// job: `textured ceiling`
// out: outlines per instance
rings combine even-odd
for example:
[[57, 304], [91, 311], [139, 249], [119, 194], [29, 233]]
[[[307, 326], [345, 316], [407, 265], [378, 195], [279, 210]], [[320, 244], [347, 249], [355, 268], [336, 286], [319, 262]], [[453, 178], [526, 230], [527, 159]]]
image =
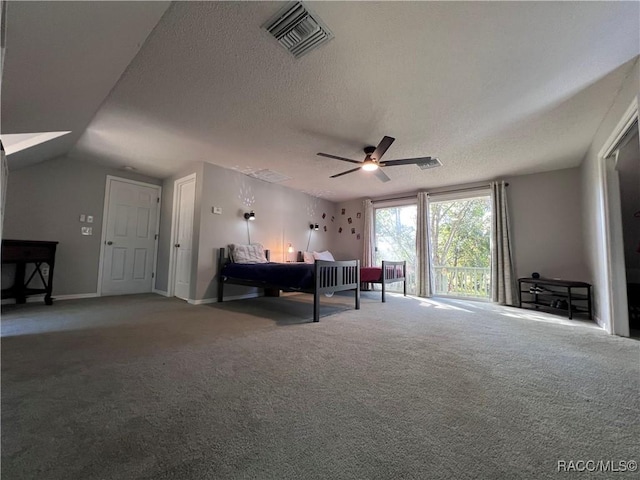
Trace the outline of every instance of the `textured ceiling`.
[[[171, 5], [119, 80], [75, 68], [75, 81], [88, 86], [108, 80], [113, 88], [101, 107], [64, 90], [54, 101], [38, 97], [11, 127], [38, 124], [40, 110], [49, 130], [71, 130], [95, 115], [70, 154], [75, 157], [117, 166], [132, 165], [142, 173], [160, 177], [171, 175], [194, 161], [204, 161], [247, 172], [268, 168], [291, 178], [284, 185], [333, 200], [385, 195], [579, 165], [604, 115], [640, 52], [640, 4], [633, 2], [470, 2], [309, 2], [336, 36], [328, 44], [296, 61], [259, 27], [284, 4], [280, 2], [180, 2]], [[45, 90], [48, 76], [56, 78], [56, 59], [67, 58], [66, 70], [88, 52], [103, 64], [118, 63], [97, 46], [120, 39], [116, 28], [95, 39], [94, 28], [79, 29], [88, 17], [102, 25], [92, 10], [107, 7], [85, 1], [82, 13], [66, 11], [63, 26], [77, 27], [72, 39], [66, 29], [48, 25], [46, 35], [39, 30], [44, 20], [9, 13], [10, 41], [17, 42], [26, 62], [11, 61], [11, 49], [7, 54], [4, 93], [9, 98], [32, 75], [29, 64], [49, 57], [48, 65], [37, 70]], [[350, 168], [350, 164], [315, 156], [320, 151], [361, 160], [363, 146], [377, 143], [385, 134], [397, 138], [384, 159], [424, 156], [438, 156], [444, 167], [424, 171], [413, 165], [385, 169], [392, 181], [384, 184], [363, 171], [331, 180], [329, 176]], [[5, 106], [3, 96], [3, 118], [18, 113], [22, 97]], [[58, 47], [72, 40], [84, 46], [69, 54]], [[57, 3], [37, 4], [49, 15]], [[11, 27], [28, 31], [29, 35], [11, 36]], [[144, 39], [150, 28], [144, 23], [136, 33]], [[78, 120], [73, 127], [66, 119]]]

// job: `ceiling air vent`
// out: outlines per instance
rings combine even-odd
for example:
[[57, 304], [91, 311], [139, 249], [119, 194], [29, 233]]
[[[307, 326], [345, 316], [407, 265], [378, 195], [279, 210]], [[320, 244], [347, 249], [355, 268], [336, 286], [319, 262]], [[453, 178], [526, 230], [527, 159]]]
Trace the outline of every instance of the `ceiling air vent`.
[[291, 53], [294, 57], [299, 58], [333, 38], [333, 35], [319, 17], [300, 2], [295, 2], [288, 5], [281, 10], [262, 27], [273, 35], [280, 44]]
[[423, 163], [421, 163], [417, 164], [420, 169], [428, 169], [436, 167], [442, 166], [441, 162], [436, 158], [430, 158], [429, 160]]

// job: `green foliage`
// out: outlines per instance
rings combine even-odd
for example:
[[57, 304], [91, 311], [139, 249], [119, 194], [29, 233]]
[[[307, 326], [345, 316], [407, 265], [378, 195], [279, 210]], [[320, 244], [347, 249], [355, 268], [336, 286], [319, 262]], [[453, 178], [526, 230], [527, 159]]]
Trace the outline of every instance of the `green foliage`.
[[[489, 286], [491, 207], [489, 196], [470, 199], [431, 203], [429, 215], [431, 233], [433, 266], [437, 292], [458, 295], [487, 296]], [[407, 261], [408, 290], [415, 293], [416, 246], [417, 206], [413, 205], [376, 209], [376, 265], [383, 260]]]
[[491, 208], [489, 196], [465, 200], [458, 200], [443, 202], [434, 202], [430, 204], [430, 224], [432, 236], [433, 262], [435, 266], [462, 267], [490, 267], [490, 228]]

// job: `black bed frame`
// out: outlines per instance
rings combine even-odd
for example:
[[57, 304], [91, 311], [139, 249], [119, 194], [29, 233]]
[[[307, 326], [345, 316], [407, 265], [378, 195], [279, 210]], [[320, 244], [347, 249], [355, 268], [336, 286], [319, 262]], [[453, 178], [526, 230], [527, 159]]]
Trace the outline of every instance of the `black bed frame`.
[[[382, 277], [379, 281], [366, 283], [372, 283], [381, 284], [382, 294], [382, 302], [386, 302], [385, 293], [386, 295], [386, 284], [390, 283], [403, 282], [403, 293], [405, 297], [407, 295], [406, 280], [406, 261], [386, 261], [382, 260]], [[401, 269], [396, 268], [401, 266]]]
[[[220, 247], [218, 257], [218, 302], [222, 302], [224, 297], [224, 284], [232, 284], [262, 288], [268, 290], [281, 290], [287, 292], [298, 292], [314, 294], [313, 322], [318, 322], [320, 315], [320, 295], [327, 293], [332, 293], [340, 291], [353, 290], [355, 298], [355, 310], [360, 309], [360, 260], [338, 261], [328, 261], [316, 260], [314, 266], [314, 287], [309, 289], [299, 289], [284, 285], [235, 278], [222, 275], [222, 268], [229, 261], [225, 247]], [[269, 260], [269, 250], [264, 252]]]

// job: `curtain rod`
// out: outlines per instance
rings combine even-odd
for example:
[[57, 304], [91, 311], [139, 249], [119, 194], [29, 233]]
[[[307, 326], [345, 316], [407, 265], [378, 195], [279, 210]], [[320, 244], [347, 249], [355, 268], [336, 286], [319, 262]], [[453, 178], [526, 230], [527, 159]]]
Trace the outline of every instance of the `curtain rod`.
[[[468, 187], [464, 188], [454, 189], [439, 191], [431, 193], [427, 192], [428, 195], [433, 195], [454, 193], [489, 188], [490, 184], [480, 185], [473, 187]], [[415, 194], [411, 195], [373, 200], [373, 203], [380, 202], [392, 201], [408, 199], [413, 199], [417, 198], [417, 191]], [[510, 183], [505, 183], [505, 186], [508, 187]]]

